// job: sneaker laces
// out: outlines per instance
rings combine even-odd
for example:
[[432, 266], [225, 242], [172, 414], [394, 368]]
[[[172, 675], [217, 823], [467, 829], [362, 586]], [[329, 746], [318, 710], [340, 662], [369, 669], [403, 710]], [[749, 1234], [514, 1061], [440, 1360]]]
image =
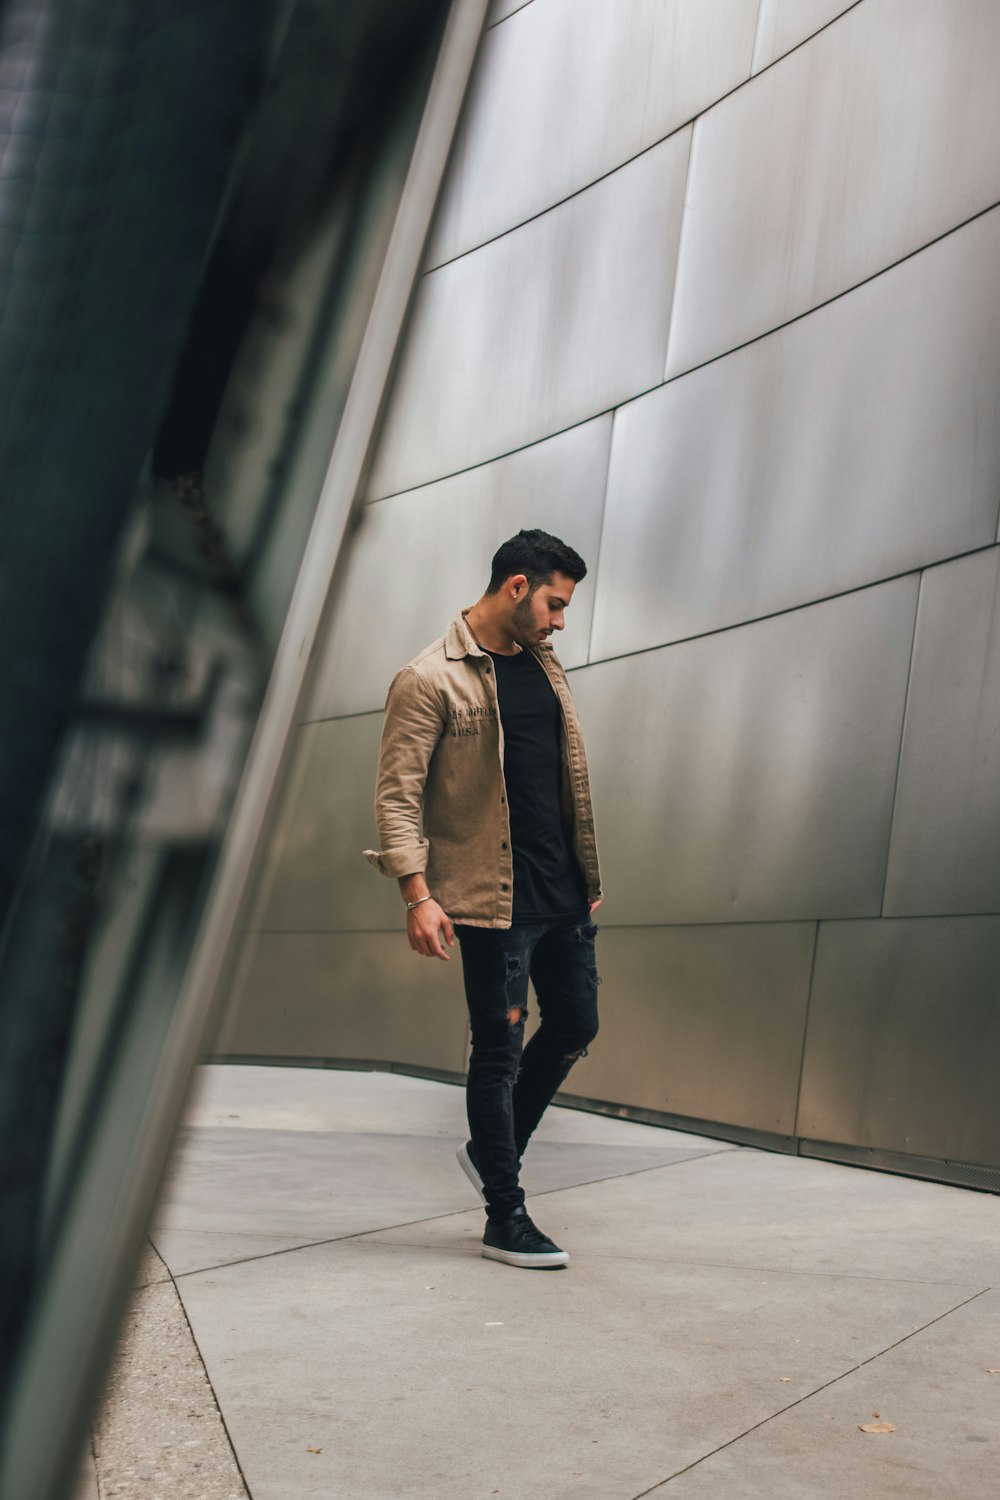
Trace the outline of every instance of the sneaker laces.
[[539, 1248], [551, 1243], [548, 1238], [534, 1223], [528, 1216], [522, 1222], [518, 1236], [526, 1245]]

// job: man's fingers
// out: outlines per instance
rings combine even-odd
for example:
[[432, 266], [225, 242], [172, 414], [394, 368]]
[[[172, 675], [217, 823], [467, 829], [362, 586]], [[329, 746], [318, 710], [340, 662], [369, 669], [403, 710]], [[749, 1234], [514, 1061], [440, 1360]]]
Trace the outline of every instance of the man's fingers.
[[[450, 956], [446, 951], [441, 940], [442, 931], [449, 946], [454, 945], [454, 935], [452, 923], [442, 911], [437, 922], [433, 923], [430, 912], [425, 908], [418, 908], [420, 915], [408, 929], [408, 936], [411, 948], [424, 956], [449, 960]], [[428, 922], [433, 924], [425, 927], [423, 924]]]

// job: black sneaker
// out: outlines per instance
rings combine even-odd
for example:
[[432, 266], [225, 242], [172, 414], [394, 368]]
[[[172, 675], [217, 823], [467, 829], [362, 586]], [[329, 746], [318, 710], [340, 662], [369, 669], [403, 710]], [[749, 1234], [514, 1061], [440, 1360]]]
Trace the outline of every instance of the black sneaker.
[[483, 1240], [482, 1255], [514, 1266], [528, 1268], [560, 1268], [569, 1264], [569, 1255], [557, 1246], [535, 1226], [524, 1207], [519, 1205], [502, 1222], [487, 1222]]
[[457, 1148], [456, 1156], [460, 1165], [481, 1199], [485, 1203], [484, 1185], [475, 1160], [471, 1140], [464, 1143]]

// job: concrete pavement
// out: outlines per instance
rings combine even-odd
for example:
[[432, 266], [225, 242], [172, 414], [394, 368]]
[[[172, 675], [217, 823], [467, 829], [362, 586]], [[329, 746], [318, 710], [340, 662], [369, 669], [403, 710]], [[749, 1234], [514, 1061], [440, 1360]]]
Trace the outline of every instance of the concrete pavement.
[[[452, 1153], [465, 1132], [463, 1091], [453, 1086], [389, 1074], [219, 1066], [205, 1068], [150, 1233], [168, 1279], [151, 1290], [182, 1309], [218, 1411], [189, 1417], [196, 1439], [174, 1421], [164, 1457], [154, 1440], [110, 1481], [114, 1443], [97, 1446], [99, 1496], [250, 1495], [256, 1500], [639, 1500], [764, 1500], [959, 1500], [995, 1492], [1000, 1451], [1000, 1202], [996, 1197], [562, 1109], [551, 1110], [525, 1160], [532, 1215], [573, 1257], [567, 1271], [520, 1271], [480, 1258], [482, 1212]], [[141, 1395], [117, 1384], [134, 1428], [144, 1399], [182, 1413], [170, 1390], [172, 1367], [191, 1367], [164, 1324], [158, 1336], [169, 1356]], [[166, 1486], [189, 1442], [197, 1451], [204, 1488]], [[165, 1305], [146, 1317], [173, 1318]]]

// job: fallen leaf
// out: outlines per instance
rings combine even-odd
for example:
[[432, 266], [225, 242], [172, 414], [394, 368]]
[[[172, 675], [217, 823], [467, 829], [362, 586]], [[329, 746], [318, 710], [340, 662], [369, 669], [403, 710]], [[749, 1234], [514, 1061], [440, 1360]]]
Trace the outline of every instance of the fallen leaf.
[[[500, 1326], [504, 1326], [503, 1321], [489, 1321], [483, 1325], [489, 1327]], [[498, 1494], [498, 1491], [494, 1492]]]
[[871, 1413], [872, 1418], [876, 1419], [880, 1419], [880, 1412], [874, 1409]]
[[423, 1289], [428, 1290], [434, 1289], [434, 1285], [433, 1284], [431, 1285], [425, 1285]]
[[996, 1373], [1000, 1374], [1000, 1367], [986, 1367], [986, 1373]]
[[859, 1430], [869, 1433], [891, 1433], [895, 1431], [894, 1424], [882, 1422], [882, 1423], [861, 1424]]
[[313, 1454], [322, 1454], [323, 1451], [321, 1447], [307, 1446], [306, 1451]]
[[780, 1381], [783, 1383], [790, 1383], [790, 1377], [779, 1377]]

